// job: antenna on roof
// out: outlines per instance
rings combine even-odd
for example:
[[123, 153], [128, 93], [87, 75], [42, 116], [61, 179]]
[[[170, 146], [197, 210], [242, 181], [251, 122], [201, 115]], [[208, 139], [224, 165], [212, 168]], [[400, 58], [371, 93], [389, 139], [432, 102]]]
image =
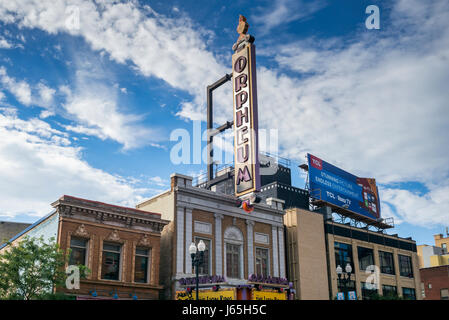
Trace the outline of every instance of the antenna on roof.
[[449, 227], [446, 227], [446, 237], [449, 237]]

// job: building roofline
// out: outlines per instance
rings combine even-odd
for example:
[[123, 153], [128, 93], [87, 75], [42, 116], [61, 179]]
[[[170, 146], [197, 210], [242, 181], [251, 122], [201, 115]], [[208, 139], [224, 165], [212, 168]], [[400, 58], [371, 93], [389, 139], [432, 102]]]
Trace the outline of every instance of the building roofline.
[[3, 220], [5, 221], [0, 221], [0, 224], [8, 223], [9, 224], [24, 224], [31, 225], [31, 223], [27, 222], [21, 222], [11, 221], [7, 221]]
[[160, 217], [161, 217], [161, 213], [152, 212], [141, 210], [134, 208], [115, 205], [98, 201], [91, 200], [72, 196], [66, 195], [64, 195], [61, 197], [56, 201], [51, 204], [54, 207], [56, 207], [60, 201], [66, 201], [72, 199], [80, 201], [83, 201], [99, 205], [105, 206], [106, 208], [109, 207], [123, 209], [146, 215], [156, 215]]
[[416, 244], [416, 240], [413, 240], [411, 237], [407, 238], [403, 238], [396, 235], [392, 235], [384, 233], [377, 232], [363, 228], [352, 226], [338, 222], [334, 221], [328, 221], [330, 220], [326, 221], [325, 220], [325, 224], [335, 224], [339, 226], [348, 228], [353, 229], [365, 231], [372, 234], [385, 236], [389, 237], [393, 239], [397, 239], [403, 241], [410, 242]]
[[0, 250], [7, 246], [10, 243], [14, 241], [29, 231], [33, 229], [46, 220], [52, 216], [58, 211], [54, 210], [48, 214], [29, 226], [25, 229], [17, 234], [13, 237], [7, 241], [7, 242], [0, 246]]
[[[157, 198], [171, 192], [172, 190], [170, 189], [168, 189], [164, 191], [151, 197], [141, 201], [136, 204], [136, 207], [144, 205], [146, 203], [156, 199]], [[135, 209], [138, 210], [140, 209]]]

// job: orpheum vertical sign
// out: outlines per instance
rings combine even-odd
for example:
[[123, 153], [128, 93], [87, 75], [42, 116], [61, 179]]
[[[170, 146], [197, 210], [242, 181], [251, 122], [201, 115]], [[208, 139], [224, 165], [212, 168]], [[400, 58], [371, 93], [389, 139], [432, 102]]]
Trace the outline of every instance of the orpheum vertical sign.
[[245, 45], [232, 56], [233, 75], [234, 113], [234, 145], [235, 179], [235, 195], [240, 196], [252, 192], [259, 192], [260, 186], [258, 152], [258, 134], [257, 101], [257, 90], [255, 60], [255, 48], [250, 42]]

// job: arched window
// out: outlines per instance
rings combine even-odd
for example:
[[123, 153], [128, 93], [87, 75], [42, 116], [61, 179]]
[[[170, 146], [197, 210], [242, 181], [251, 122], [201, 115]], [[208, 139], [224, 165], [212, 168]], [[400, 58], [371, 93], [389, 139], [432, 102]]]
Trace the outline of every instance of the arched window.
[[225, 253], [224, 256], [225, 274], [227, 278], [235, 278], [239, 279], [243, 278], [244, 259], [243, 254], [243, 250], [244, 240], [242, 232], [235, 226], [231, 226], [226, 229], [224, 233], [224, 249]]

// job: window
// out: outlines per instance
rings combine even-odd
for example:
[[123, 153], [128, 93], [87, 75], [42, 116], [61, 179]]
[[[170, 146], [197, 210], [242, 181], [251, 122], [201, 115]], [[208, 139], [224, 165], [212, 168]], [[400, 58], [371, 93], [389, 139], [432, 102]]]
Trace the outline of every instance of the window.
[[263, 248], [256, 248], [256, 274], [259, 275], [268, 276], [269, 273], [268, 268], [269, 261], [268, 256], [268, 251], [270, 250]]
[[413, 274], [412, 261], [410, 256], [398, 255], [399, 266], [400, 272], [400, 276], [406, 277], [413, 278]]
[[352, 270], [354, 270], [353, 261], [352, 249], [352, 245], [347, 244], [343, 243], [335, 242], [334, 245], [336, 266], [341, 266], [345, 271], [345, 268], [348, 263], [352, 266]]
[[102, 279], [113, 280], [119, 280], [120, 264], [121, 246], [117, 244], [103, 243], [102, 269], [102, 273], [101, 275]]
[[394, 266], [393, 254], [389, 252], [387, 252], [379, 251], [380, 265], [381, 273], [395, 275]]
[[397, 296], [397, 287], [395, 286], [386, 285], [382, 285], [382, 290], [384, 298], [385, 297], [393, 297]]
[[232, 243], [226, 243], [226, 269], [227, 277], [232, 278], [240, 278], [240, 245], [230, 244]]
[[80, 238], [71, 238], [70, 243], [70, 247], [71, 251], [69, 261], [69, 265], [86, 265], [86, 260], [87, 244], [88, 240]]
[[368, 267], [369, 266], [374, 265], [374, 256], [373, 249], [366, 248], [362, 247], [358, 247], [358, 254], [359, 264], [360, 270], [365, 271]]
[[372, 288], [375, 286], [373, 284], [369, 283], [361, 282], [362, 299], [365, 300], [371, 300], [373, 297], [374, 296], [378, 294], [378, 290], [376, 288]]
[[412, 300], [416, 300], [415, 289], [411, 288], [404, 288], [406, 287], [402, 288], [403, 296], [405, 299]]
[[440, 292], [441, 300], [449, 300], [449, 289], [445, 288], [447, 289], [441, 289]]
[[149, 258], [150, 256], [150, 249], [141, 247], [136, 247], [135, 258], [134, 280], [134, 282], [143, 283], [148, 283]]
[[421, 282], [421, 291], [422, 297], [424, 300], [425, 296], [425, 286], [423, 282]]
[[448, 250], [447, 252], [447, 245], [448, 244], [444, 243], [441, 245], [443, 252], [443, 254], [447, 254]]
[[199, 274], [206, 275], [210, 275], [211, 273], [211, 256], [210, 252], [211, 244], [211, 240], [203, 238], [195, 238], [195, 243], [197, 246], [201, 239], [205, 243], [206, 247], [203, 256], [203, 263], [199, 268]]

